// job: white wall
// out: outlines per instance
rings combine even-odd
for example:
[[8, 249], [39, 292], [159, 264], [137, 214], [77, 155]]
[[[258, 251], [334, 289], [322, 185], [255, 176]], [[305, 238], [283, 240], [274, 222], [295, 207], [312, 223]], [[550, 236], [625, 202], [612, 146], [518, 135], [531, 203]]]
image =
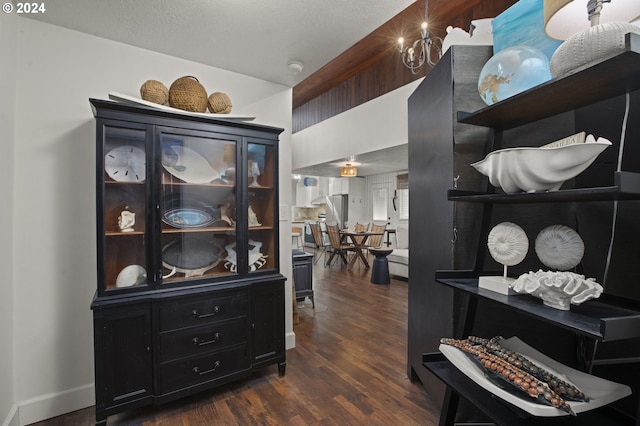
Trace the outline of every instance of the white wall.
[[0, 18], [0, 90], [2, 97], [0, 104], [0, 127], [2, 134], [0, 161], [0, 198], [3, 206], [0, 210], [0, 222], [2, 226], [2, 233], [0, 237], [0, 269], [2, 276], [0, 283], [0, 343], [0, 401], [0, 424], [6, 419], [13, 419], [15, 410], [15, 396], [13, 374], [13, 366], [14, 362], [13, 349], [14, 332], [13, 305], [14, 269], [13, 265], [14, 217], [12, 206], [14, 205], [14, 115], [16, 67], [16, 47], [18, 19], [16, 15], [1, 13]]
[[[19, 406], [20, 424], [26, 424], [93, 404], [93, 346], [92, 317], [89, 306], [96, 287], [95, 222], [95, 124], [87, 99], [91, 97], [106, 99], [110, 90], [137, 96], [140, 85], [149, 78], [159, 80], [168, 85], [182, 75], [195, 75], [208, 91], [226, 91], [232, 100], [235, 113], [256, 115], [255, 122], [286, 128], [281, 137], [280, 166], [281, 204], [290, 205], [291, 88], [68, 30], [20, 17], [17, 41], [17, 63], [16, 84], [15, 121], [15, 183], [13, 265], [15, 273], [13, 315], [14, 332], [13, 365], [14, 400]], [[291, 276], [290, 223], [281, 222], [281, 269], [287, 277]], [[291, 317], [291, 281], [287, 280], [287, 346], [294, 345]], [[8, 355], [0, 351], [0, 374], [4, 373]], [[0, 323], [0, 337], [6, 337], [5, 322]], [[3, 186], [12, 179], [4, 179], [5, 167], [0, 167]], [[0, 253], [10, 249], [2, 239]], [[3, 57], [10, 48], [2, 48]]]
[[351, 156], [408, 143], [407, 125], [408, 121], [408, 98], [423, 79], [419, 79], [395, 90], [310, 127], [295, 133], [292, 137], [292, 166], [294, 170]]

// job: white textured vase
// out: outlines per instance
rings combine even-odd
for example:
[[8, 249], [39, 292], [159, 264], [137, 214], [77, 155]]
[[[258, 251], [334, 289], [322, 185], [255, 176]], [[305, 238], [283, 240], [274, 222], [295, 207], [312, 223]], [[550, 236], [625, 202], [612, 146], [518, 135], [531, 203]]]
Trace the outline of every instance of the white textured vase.
[[625, 50], [625, 35], [631, 32], [640, 34], [640, 27], [625, 22], [611, 22], [590, 27], [573, 35], [562, 44], [553, 54], [550, 61], [550, 67], [551, 75], [555, 78], [560, 78], [569, 74], [573, 71], [584, 66], [595, 64], [613, 56]]

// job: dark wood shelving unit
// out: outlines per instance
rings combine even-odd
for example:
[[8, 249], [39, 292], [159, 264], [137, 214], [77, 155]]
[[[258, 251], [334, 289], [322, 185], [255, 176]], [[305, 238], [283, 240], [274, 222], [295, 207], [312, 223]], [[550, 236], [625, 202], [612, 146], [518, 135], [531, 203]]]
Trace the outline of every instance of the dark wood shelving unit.
[[[613, 176], [614, 185], [567, 189], [550, 192], [522, 193], [509, 194], [490, 189], [485, 192], [458, 190], [447, 190], [447, 199], [461, 204], [451, 210], [455, 221], [467, 214], [466, 203], [484, 204], [482, 211], [475, 216], [474, 223], [481, 223], [477, 248], [475, 266], [465, 266], [475, 270], [445, 270], [448, 266], [435, 268], [435, 282], [448, 293], [450, 300], [441, 300], [448, 308], [453, 307], [458, 318], [453, 338], [465, 338], [471, 331], [480, 305], [486, 310], [495, 308], [509, 315], [521, 314], [547, 327], [566, 331], [596, 343], [640, 338], [640, 301], [607, 294], [566, 311], [549, 308], [540, 300], [529, 295], [508, 296], [478, 288], [478, 276], [486, 274], [482, 271], [486, 237], [491, 223], [492, 204], [560, 203], [640, 200], [640, 172], [616, 171]], [[583, 67], [562, 78], [552, 80], [490, 106], [480, 108], [473, 113], [463, 112], [464, 106], [453, 109], [457, 118], [452, 135], [454, 150], [459, 156], [467, 155], [471, 147], [481, 146], [463, 138], [467, 131], [474, 131], [473, 127], [462, 129], [455, 127], [459, 123], [491, 128], [488, 140], [482, 139], [483, 145], [491, 150], [499, 149], [505, 134], [520, 131], [519, 127], [527, 124], [536, 129], [549, 124], [535, 123], [540, 120], [573, 111], [576, 116], [596, 103], [614, 98], [640, 90], [640, 34], [627, 34], [625, 50], [601, 62]], [[577, 417], [563, 416], [549, 418], [533, 416], [487, 392], [462, 373], [441, 354], [428, 349], [422, 357], [422, 365], [446, 385], [440, 424], [451, 425], [458, 421], [458, 402], [461, 397], [498, 425], [609, 425], [638, 424], [637, 413], [620, 413], [610, 405], [584, 413]], [[425, 196], [431, 204], [439, 203], [442, 192], [424, 184]], [[410, 122], [410, 134], [420, 143], [423, 129], [417, 120]], [[449, 177], [448, 165], [455, 176], [460, 173], [459, 164], [451, 159], [439, 172]], [[610, 170], [598, 175], [597, 183], [611, 184]], [[442, 188], [443, 178], [431, 176], [433, 187]], [[442, 297], [441, 290], [431, 287], [429, 297]], [[423, 147], [414, 141], [413, 155], [418, 155]], [[467, 143], [463, 150], [455, 151], [460, 140]], [[439, 231], [429, 228], [431, 240]], [[434, 166], [435, 160], [428, 164], [424, 160], [420, 166]], [[431, 126], [438, 127], [437, 119], [430, 119]], [[513, 213], [513, 209], [505, 207], [503, 213]], [[635, 390], [630, 399], [639, 400]], [[435, 144], [429, 139], [429, 148]], [[466, 159], [457, 162], [469, 164]], [[449, 240], [440, 239], [445, 245]]]
[[515, 203], [544, 203], [594, 201], [635, 200], [640, 200], [640, 174], [631, 172], [614, 172], [615, 186], [569, 189], [550, 192], [520, 193], [492, 193], [455, 190], [449, 190], [447, 196], [450, 201], [485, 203], [500, 203], [504, 204]]
[[640, 72], [640, 35], [631, 33], [626, 37], [626, 49], [617, 55], [600, 63], [583, 67], [563, 78], [551, 80], [535, 87], [472, 113], [458, 111], [458, 122], [500, 129], [509, 129], [607, 99], [640, 89], [640, 78], [637, 77]]
[[575, 332], [590, 338], [602, 341], [608, 341], [640, 337], [640, 303], [603, 294], [599, 299], [592, 300], [578, 306], [572, 306], [570, 311], [564, 311], [550, 308], [544, 305], [541, 300], [529, 295], [504, 295], [484, 289], [478, 287], [478, 274], [471, 271], [438, 271], [435, 281], [475, 297], [479, 297], [497, 303], [541, 321]]

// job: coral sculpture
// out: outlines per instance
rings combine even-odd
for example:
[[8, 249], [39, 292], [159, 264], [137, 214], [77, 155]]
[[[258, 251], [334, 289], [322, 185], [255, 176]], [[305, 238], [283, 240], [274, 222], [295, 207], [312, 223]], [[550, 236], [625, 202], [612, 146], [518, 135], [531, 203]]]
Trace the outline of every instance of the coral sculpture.
[[562, 310], [569, 310], [571, 304], [578, 305], [590, 299], [597, 298], [603, 293], [603, 287], [592, 278], [586, 279], [584, 275], [568, 272], [556, 272], [539, 270], [538, 272], [531, 272], [521, 275], [512, 285], [512, 289], [519, 293], [527, 293], [542, 299], [544, 304], [551, 307]]

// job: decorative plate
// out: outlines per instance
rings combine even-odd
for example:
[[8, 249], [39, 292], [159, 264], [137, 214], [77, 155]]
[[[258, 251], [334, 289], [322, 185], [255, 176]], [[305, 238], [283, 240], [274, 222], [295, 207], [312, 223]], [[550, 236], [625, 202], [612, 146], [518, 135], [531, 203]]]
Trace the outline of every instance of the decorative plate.
[[193, 149], [180, 145], [172, 145], [163, 147], [162, 152], [162, 165], [170, 174], [188, 183], [208, 183], [220, 177], [220, 173], [213, 168], [206, 158]]
[[571, 269], [577, 266], [583, 258], [585, 248], [583, 240], [575, 230], [565, 225], [552, 225], [540, 231], [535, 241], [535, 250], [538, 257], [543, 264], [548, 267], [557, 270], [563, 271]]
[[185, 273], [187, 277], [200, 276], [210, 269], [214, 268], [220, 261], [220, 256], [222, 249], [219, 244], [210, 238], [205, 238], [201, 236], [185, 234], [180, 238], [173, 241], [164, 246], [162, 252], [162, 258], [163, 266], [171, 270], [175, 267], [177, 272]]
[[200, 228], [208, 226], [222, 218], [218, 207], [214, 207], [201, 200], [193, 198], [185, 198], [177, 196], [169, 198], [165, 203], [162, 219], [168, 225], [178, 228]]
[[146, 166], [145, 154], [143, 150], [133, 145], [122, 145], [108, 151], [105, 157], [105, 171], [111, 179], [121, 182], [143, 182], [146, 177]]
[[523, 261], [528, 251], [529, 242], [525, 232], [521, 227], [516, 224], [509, 222], [503, 222], [493, 227], [488, 236], [488, 240], [487, 245], [490, 253], [494, 260], [503, 265], [512, 266], [516, 265]]

